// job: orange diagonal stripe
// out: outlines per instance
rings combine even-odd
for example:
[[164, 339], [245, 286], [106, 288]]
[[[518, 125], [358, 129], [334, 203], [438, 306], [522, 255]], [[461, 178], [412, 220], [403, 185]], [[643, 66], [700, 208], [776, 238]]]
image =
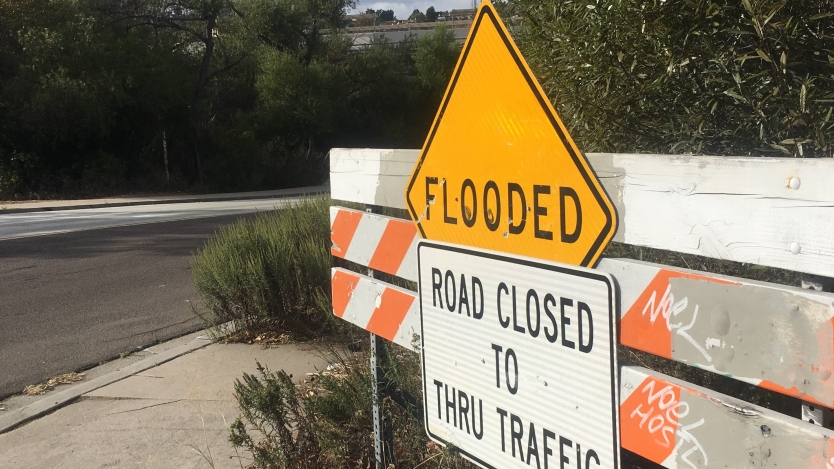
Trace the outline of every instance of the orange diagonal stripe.
[[373, 269], [396, 275], [399, 268], [406, 254], [416, 235], [416, 229], [412, 222], [396, 220], [390, 220], [386, 227], [368, 266]]
[[667, 321], [661, 312], [670, 308], [669, 304], [664, 305], [662, 300], [672, 278], [686, 278], [722, 284], [735, 284], [735, 282], [707, 276], [661, 269], [647, 286], [623, 317], [620, 326], [620, 343], [627, 346], [651, 353], [669, 359], [673, 358], [672, 339], [672, 334]]
[[331, 252], [332, 255], [340, 258], [344, 258], [350, 244], [363, 214], [360, 212], [356, 212], [345, 210], [339, 210], [331, 227], [331, 239], [332, 243]]
[[374, 312], [365, 329], [390, 341], [394, 339], [401, 323], [405, 317], [416, 297], [390, 288], [386, 288], [381, 297], [380, 305]]
[[[660, 465], [676, 448], [676, 433], [678, 425], [678, 416], [673, 412], [668, 412], [660, 406], [660, 402], [666, 401], [671, 406], [680, 402], [681, 388], [654, 377], [648, 376], [644, 380], [620, 406], [620, 416], [621, 444], [623, 448], [636, 453]], [[660, 396], [662, 400], [658, 401], [651, 398], [655, 394]], [[660, 416], [660, 427], [657, 427], [657, 416]]]
[[336, 270], [332, 278], [332, 302], [334, 314], [339, 318], [343, 317], [348, 304], [359, 281], [359, 277], [345, 272]]

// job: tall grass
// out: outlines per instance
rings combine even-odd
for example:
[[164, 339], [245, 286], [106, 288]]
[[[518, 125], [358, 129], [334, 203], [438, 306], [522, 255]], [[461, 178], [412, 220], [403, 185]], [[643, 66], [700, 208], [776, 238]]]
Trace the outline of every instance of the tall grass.
[[296, 334], [313, 335], [334, 326], [335, 322], [330, 311], [329, 297], [330, 285], [330, 265], [329, 198], [315, 198], [303, 201], [285, 209], [262, 214], [251, 220], [243, 220], [222, 229], [195, 255], [192, 261], [194, 283], [212, 324], [233, 321], [238, 331], [244, 330], [251, 333], [288, 331]]

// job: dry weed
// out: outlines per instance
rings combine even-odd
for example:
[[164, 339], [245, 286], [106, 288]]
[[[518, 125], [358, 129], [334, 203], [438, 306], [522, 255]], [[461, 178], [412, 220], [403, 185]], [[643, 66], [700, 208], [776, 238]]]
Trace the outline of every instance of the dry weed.
[[297, 340], [289, 333], [279, 333], [270, 331], [257, 334], [247, 330], [244, 330], [239, 332], [226, 335], [225, 337], [219, 339], [218, 343], [226, 344], [233, 343], [256, 344], [267, 346], [288, 344]]
[[63, 384], [69, 384], [80, 381], [84, 379], [84, 373], [69, 373], [61, 375], [52, 378], [43, 383], [35, 385], [30, 385], [23, 389], [23, 393], [30, 396], [43, 394], [53, 389], [57, 386]]

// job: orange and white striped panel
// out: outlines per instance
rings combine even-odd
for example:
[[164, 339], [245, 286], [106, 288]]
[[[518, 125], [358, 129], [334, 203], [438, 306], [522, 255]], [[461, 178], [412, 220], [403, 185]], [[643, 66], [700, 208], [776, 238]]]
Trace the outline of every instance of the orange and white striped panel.
[[822, 469], [834, 467], [834, 432], [722, 394], [638, 366], [622, 366], [620, 373], [620, 422], [621, 446], [667, 468], [683, 469], [761, 467], [817, 468]]
[[333, 256], [345, 259], [379, 271], [398, 276], [413, 281], [417, 280], [416, 255], [416, 248], [419, 237], [414, 224], [410, 221], [338, 207], [331, 207], [331, 237], [332, 243], [331, 252]]
[[834, 380], [828, 378], [834, 373], [834, 294], [801, 289], [787, 286], [676, 268], [625, 259], [604, 259], [597, 267], [615, 276], [620, 288], [621, 307], [620, 344], [714, 372], [826, 407], [834, 408]]
[[[620, 344], [724, 375], [826, 407], [834, 407], [834, 359], [834, 294], [683, 269], [626, 259], [603, 259], [597, 268], [614, 276], [620, 288]], [[343, 208], [331, 208], [333, 255], [411, 280], [416, 280], [416, 254], [417, 232], [411, 222]], [[415, 307], [413, 323], [419, 324], [419, 315]]]
[[413, 351], [419, 343], [420, 325], [419, 305], [416, 293], [354, 272], [339, 268], [332, 268], [332, 299], [334, 314], [338, 317], [408, 349]]

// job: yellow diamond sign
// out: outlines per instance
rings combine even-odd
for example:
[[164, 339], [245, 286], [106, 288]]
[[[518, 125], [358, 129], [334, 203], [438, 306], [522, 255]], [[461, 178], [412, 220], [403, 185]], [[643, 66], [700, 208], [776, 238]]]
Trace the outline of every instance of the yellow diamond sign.
[[448, 88], [406, 190], [406, 203], [422, 237], [430, 239], [584, 266], [594, 266], [616, 231], [617, 219], [613, 205], [583, 155], [578, 149], [491, 4], [485, 0], [479, 9]]

